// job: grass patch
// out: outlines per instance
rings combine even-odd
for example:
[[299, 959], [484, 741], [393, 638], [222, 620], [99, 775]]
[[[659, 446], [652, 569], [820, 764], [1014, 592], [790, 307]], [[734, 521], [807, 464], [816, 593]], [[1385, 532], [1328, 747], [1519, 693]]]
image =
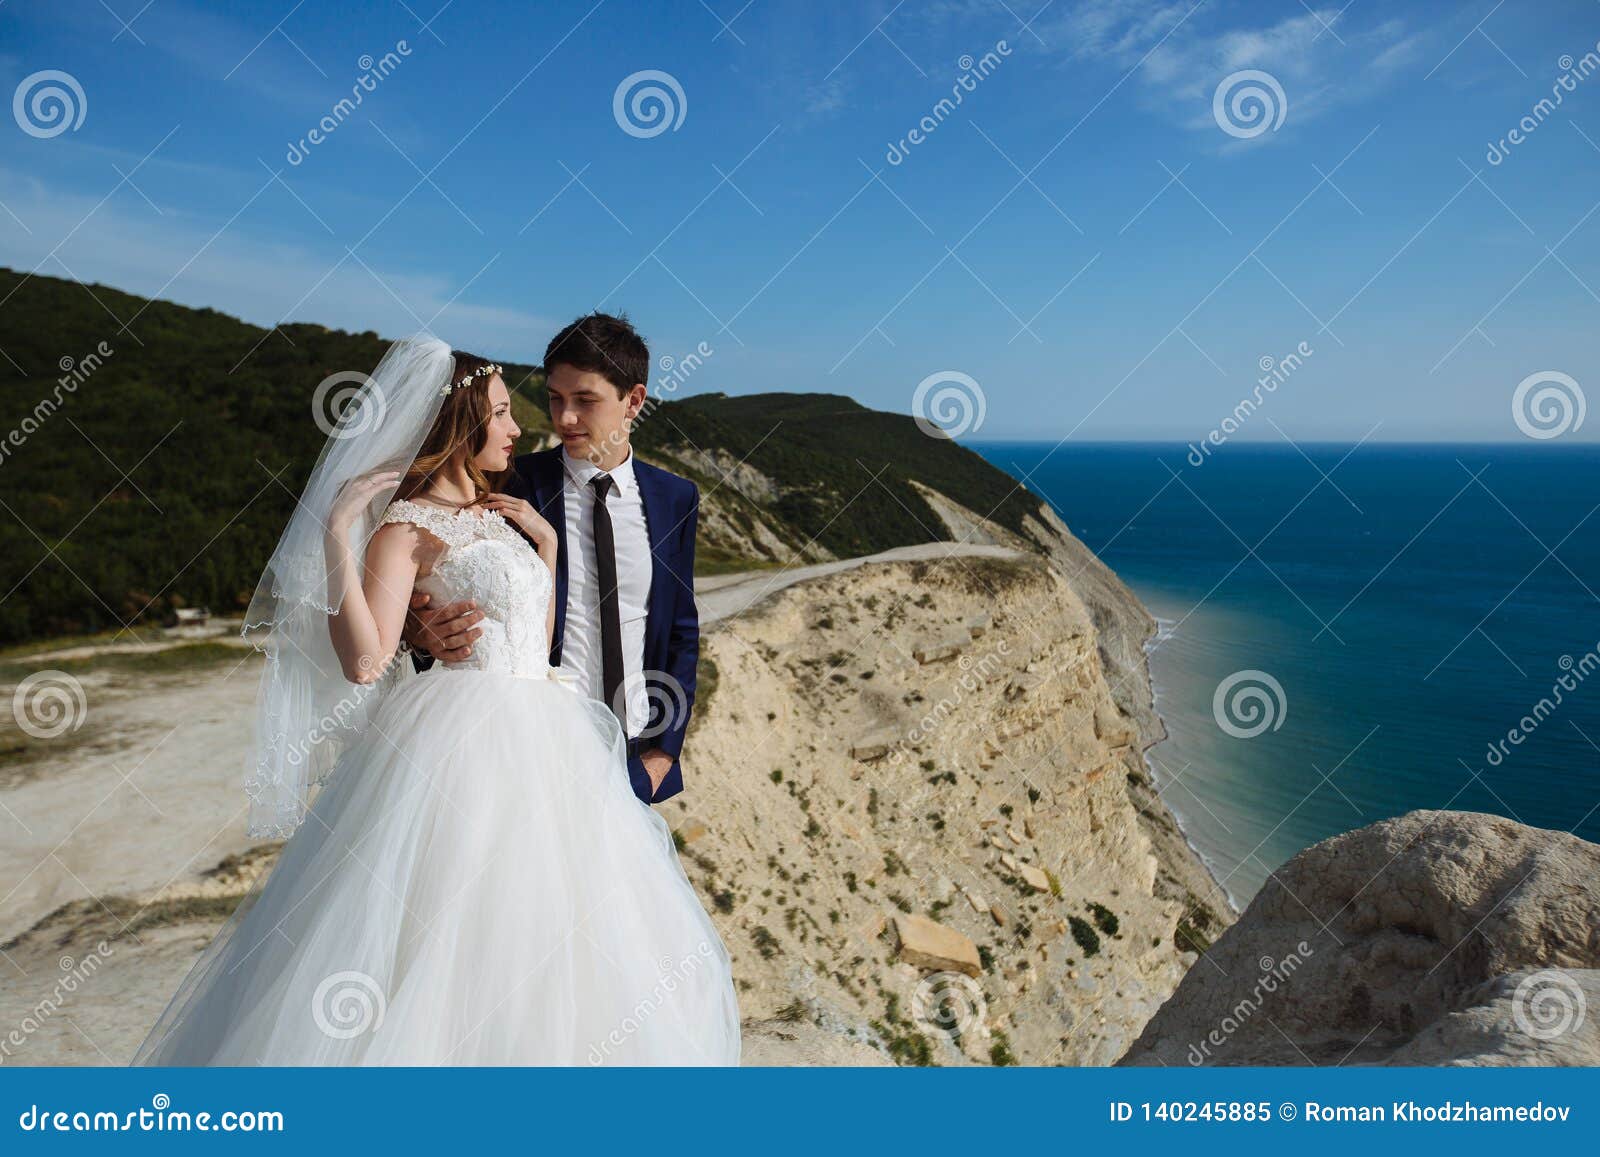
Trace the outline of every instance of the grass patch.
[[136, 626], [131, 628], [104, 631], [88, 634], [54, 636], [0, 648], [0, 664], [23, 659], [48, 652], [70, 648], [132, 642], [137, 643], [156, 643], [167, 641], [162, 628], [154, 626]]
[[0, 661], [0, 681], [19, 681], [38, 670], [57, 670], [72, 674], [95, 672], [122, 672], [149, 676], [184, 672], [226, 663], [236, 664], [256, 654], [252, 648], [214, 641], [201, 641], [149, 650], [108, 652], [85, 656], [48, 659]]
[[711, 576], [752, 571], [775, 570], [788, 564], [769, 558], [755, 558], [703, 546], [696, 549], [694, 572], [696, 576]]
[[1099, 930], [1107, 935], [1116, 936], [1120, 926], [1118, 917], [1109, 909], [1103, 905], [1096, 902], [1090, 902], [1088, 906], [1094, 921]]
[[695, 711], [691, 718], [707, 715], [719, 683], [719, 670], [715, 662], [705, 652], [701, 651], [696, 670]]
[[1019, 1063], [1011, 1049], [1009, 1039], [1003, 1031], [997, 1029], [993, 1031], [990, 1052], [991, 1063], [997, 1067], [1014, 1066]]
[[1174, 933], [1174, 943], [1178, 951], [1202, 954], [1208, 950], [1213, 940], [1213, 935], [1221, 927], [1221, 921], [1211, 907], [1190, 893], [1188, 897], [1188, 910], [1178, 923]]
[[782, 952], [781, 946], [775, 936], [764, 925], [757, 925], [751, 929], [752, 940], [761, 956], [765, 959], [769, 959]]

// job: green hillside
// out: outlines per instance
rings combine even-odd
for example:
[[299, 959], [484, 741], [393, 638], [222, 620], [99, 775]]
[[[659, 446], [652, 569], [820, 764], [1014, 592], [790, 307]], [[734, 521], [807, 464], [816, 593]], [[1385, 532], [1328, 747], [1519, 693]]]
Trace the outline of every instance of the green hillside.
[[[164, 620], [175, 606], [206, 605], [223, 614], [241, 610], [326, 438], [311, 410], [317, 384], [336, 372], [371, 370], [389, 343], [372, 332], [353, 334], [302, 323], [269, 332], [217, 312], [139, 298], [113, 289], [0, 269], [0, 599], [0, 644]], [[971, 451], [921, 434], [908, 417], [870, 411], [840, 396], [768, 394], [743, 397], [708, 395], [664, 404], [640, 427], [639, 451], [670, 462], [674, 446], [726, 450], [738, 459], [779, 424], [748, 460], [778, 483], [784, 493], [775, 512], [803, 539], [813, 537], [838, 554], [854, 554], [941, 537], [940, 524], [907, 483], [913, 477], [1014, 528], [1039, 502]], [[506, 367], [528, 443], [547, 430], [542, 378], [536, 367]]]
[[949, 537], [936, 514], [908, 483], [914, 479], [1021, 534], [1024, 516], [1038, 512], [1040, 500], [975, 452], [948, 440], [927, 436], [909, 416], [872, 410], [843, 395], [775, 393], [736, 396], [717, 393], [694, 396], [661, 407], [668, 421], [647, 420], [636, 433], [635, 443], [643, 453], [669, 454], [680, 445], [731, 450], [735, 457], [778, 482], [783, 491], [774, 513], [839, 556], [851, 556]]

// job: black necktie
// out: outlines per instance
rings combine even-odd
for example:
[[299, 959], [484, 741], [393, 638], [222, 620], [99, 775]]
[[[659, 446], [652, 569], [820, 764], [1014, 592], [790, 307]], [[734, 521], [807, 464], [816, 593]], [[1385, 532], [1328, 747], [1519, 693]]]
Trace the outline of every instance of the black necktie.
[[599, 593], [602, 661], [602, 681], [605, 700], [619, 719], [625, 734], [627, 729], [626, 704], [619, 692], [622, 686], [624, 673], [614, 535], [611, 518], [606, 503], [606, 497], [614, 482], [610, 474], [600, 473], [589, 483], [595, 492], [594, 517], [595, 562]]

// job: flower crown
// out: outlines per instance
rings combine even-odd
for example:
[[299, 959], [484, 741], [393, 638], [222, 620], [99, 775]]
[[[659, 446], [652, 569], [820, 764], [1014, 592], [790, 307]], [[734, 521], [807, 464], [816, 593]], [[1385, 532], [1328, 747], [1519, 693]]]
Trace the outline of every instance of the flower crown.
[[447, 397], [456, 389], [464, 388], [470, 385], [476, 376], [489, 377], [499, 373], [503, 373], [503, 367], [498, 364], [489, 363], [474, 372], [466, 375], [458, 381], [452, 383], [448, 381], [441, 389], [440, 394]]

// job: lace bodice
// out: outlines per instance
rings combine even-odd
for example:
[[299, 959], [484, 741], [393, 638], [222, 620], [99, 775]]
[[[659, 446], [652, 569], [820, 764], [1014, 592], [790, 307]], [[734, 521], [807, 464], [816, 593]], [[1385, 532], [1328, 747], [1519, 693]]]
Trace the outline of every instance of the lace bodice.
[[433, 607], [464, 599], [473, 599], [485, 617], [477, 626], [483, 632], [466, 659], [445, 666], [528, 676], [547, 676], [550, 672], [545, 625], [554, 582], [548, 568], [526, 539], [496, 512], [454, 511], [401, 499], [391, 504], [382, 521], [415, 524], [445, 545], [429, 574], [416, 580], [415, 590], [430, 596]]

